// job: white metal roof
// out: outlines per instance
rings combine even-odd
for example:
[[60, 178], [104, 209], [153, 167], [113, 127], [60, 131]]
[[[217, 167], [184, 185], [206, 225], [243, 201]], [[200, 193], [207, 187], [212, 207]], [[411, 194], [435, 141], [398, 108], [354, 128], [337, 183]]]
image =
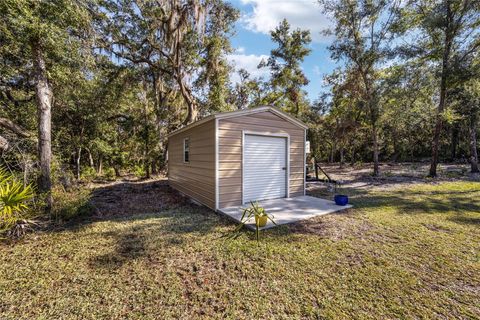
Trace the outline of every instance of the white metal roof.
[[285, 120], [302, 128], [307, 130], [308, 126], [307, 125], [288, 114], [276, 108], [269, 106], [261, 106], [256, 108], [219, 113], [211, 115], [190, 124], [184, 127], [171, 132], [168, 136], [169, 137], [194, 127], [205, 123], [211, 120], [216, 119], [224, 119], [253, 114], [262, 112], [269, 111], [277, 115]]

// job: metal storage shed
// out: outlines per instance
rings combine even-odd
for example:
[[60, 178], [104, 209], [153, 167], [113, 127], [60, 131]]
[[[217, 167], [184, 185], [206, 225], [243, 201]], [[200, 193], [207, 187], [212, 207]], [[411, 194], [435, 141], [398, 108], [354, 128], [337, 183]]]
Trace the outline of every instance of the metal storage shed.
[[215, 114], [175, 131], [168, 136], [168, 177], [170, 186], [188, 196], [214, 210], [241, 205], [250, 201], [301, 196], [305, 195], [305, 155], [306, 125], [293, 117], [273, 107], [264, 106], [252, 109]]

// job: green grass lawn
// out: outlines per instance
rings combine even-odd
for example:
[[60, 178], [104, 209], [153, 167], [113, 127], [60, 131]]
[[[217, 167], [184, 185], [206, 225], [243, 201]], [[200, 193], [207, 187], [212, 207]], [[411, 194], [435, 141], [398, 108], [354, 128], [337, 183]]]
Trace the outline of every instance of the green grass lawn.
[[374, 192], [349, 190], [355, 208], [344, 213], [328, 215], [290, 226], [283, 226], [264, 232], [259, 245], [249, 231], [232, 241], [221, 236], [234, 230], [235, 225], [206, 209], [185, 204], [158, 212], [84, 223], [60, 230], [29, 235], [18, 243], [0, 246], [0, 319], [18, 319], [161, 318], [295, 319], [396, 318], [453, 318], [480, 319], [480, 182], [450, 182], [432, 185], [419, 185]]

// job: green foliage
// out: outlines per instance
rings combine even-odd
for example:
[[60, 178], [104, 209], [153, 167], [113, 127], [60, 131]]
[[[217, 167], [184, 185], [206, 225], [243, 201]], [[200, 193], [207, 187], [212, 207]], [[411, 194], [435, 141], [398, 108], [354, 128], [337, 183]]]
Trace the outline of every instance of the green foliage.
[[11, 232], [18, 224], [27, 224], [32, 216], [31, 212], [29, 212], [29, 203], [33, 198], [34, 194], [32, 185], [28, 185], [24, 186], [20, 181], [16, 180], [12, 174], [4, 168], [0, 167], [0, 233], [3, 234]]
[[[454, 116], [450, 105], [451, 93], [460, 87], [464, 81], [471, 77], [478, 77], [478, 73], [470, 72], [468, 65], [472, 66], [472, 60], [478, 57], [478, 50], [480, 42], [480, 2], [468, 0], [434, 1], [418, 0], [402, 8], [401, 15], [406, 30], [414, 30], [415, 36], [409, 40], [415, 45], [406, 45], [401, 48], [407, 58], [423, 61], [434, 73], [437, 79], [438, 93], [437, 107], [432, 144], [432, 155], [430, 171], [430, 176], [435, 177], [439, 155], [439, 150], [442, 144], [441, 138], [444, 124], [452, 125], [452, 145], [451, 158], [456, 158], [457, 138], [459, 125], [454, 124], [458, 118]], [[472, 159], [472, 172], [474, 167], [473, 162], [478, 163], [475, 146], [470, 152]], [[471, 144], [476, 145], [475, 135], [471, 135]], [[461, 68], [465, 72], [457, 72]]]
[[354, 106], [361, 110], [364, 115], [365, 124], [370, 131], [372, 154], [374, 165], [373, 175], [379, 175], [379, 121], [382, 111], [379, 104], [383, 71], [382, 73], [381, 66], [390, 60], [393, 49], [391, 40], [394, 37], [397, 13], [401, 3], [400, 1], [386, 1], [378, 0], [365, 2], [361, 1], [336, 0], [334, 1], [320, 1], [327, 13], [333, 15], [335, 19], [335, 25], [328, 32], [336, 37], [329, 48], [333, 59], [344, 62], [343, 70], [346, 75], [345, 80], [340, 78], [335, 85], [340, 86], [341, 94], [348, 97], [347, 102], [350, 110]]
[[116, 174], [114, 168], [110, 167], [106, 169], [103, 174], [106, 179], [109, 180], [115, 180], [116, 176]]
[[83, 180], [90, 181], [94, 180], [97, 176], [96, 170], [93, 168], [89, 166], [85, 166], [87, 167], [83, 167], [81, 175], [81, 179]]
[[343, 162], [371, 162], [376, 149], [381, 161], [413, 161], [430, 157], [440, 91], [439, 87], [448, 33], [452, 48], [446, 59], [446, 107], [437, 113], [442, 121], [439, 149], [443, 160], [472, 159], [476, 147], [473, 141], [478, 134], [480, 65], [478, 55], [480, 31], [479, 2], [468, 0], [436, 1], [419, 0], [405, 1], [351, 1], [347, 0], [319, 1], [332, 19], [330, 52], [333, 59], [339, 62], [340, 68], [324, 78], [326, 92], [317, 101], [309, 102], [304, 88], [309, 82], [301, 65], [312, 49], [309, 30], [293, 29], [285, 19], [270, 34], [274, 46], [267, 61], [260, 63], [271, 71], [268, 79], [255, 79], [245, 70], [239, 70], [240, 82], [233, 85], [229, 79], [236, 66], [228, 65], [228, 56], [233, 50], [231, 43], [239, 13], [230, 3], [221, 0], [176, 2], [166, 1], [153, 2], [124, 0], [88, 1], [56, 0], [52, 1], [0, 0], [0, 116], [25, 128], [27, 138], [1, 125], [0, 133], [13, 147], [2, 155], [13, 163], [14, 170], [25, 170], [25, 177], [32, 182], [37, 176], [37, 117], [33, 81], [32, 47], [37, 43], [42, 50], [49, 83], [53, 90], [52, 123], [53, 174], [55, 183], [76, 178], [90, 180], [103, 168], [106, 179], [115, 179], [115, 169], [145, 177], [164, 168], [168, 133], [193, 120], [213, 113], [270, 104], [289, 112], [309, 124], [308, 138], [311, 142], [312, 154], [318, 161]]
[[264, 103], [279, 107], [292, 114], [298, 116], [302, 114], [308, 106], [306, 99], [306, 94], [301, 88], [309, 83], [301, 67], [301, 64], [305, 58], [311, 51], [308, 47], [311, 41], [310, 32], [307, 30], [290, 30], [290, 25], [285, 18], [276, 29], [271, 31], [271, 40], [279, 46], [272, 50], [269, 59], [260, 63], [259, 67], [269, 67], [271, 71], [271, 78], [268, 84], [270, 90], [264, 99]]
[[94, 212], [94, 208], [90, 202], [91, 195], [89, 190], [85, 189], [77, 188], [71, 191], [67, 192], [60, 188], [55, 188], [53, 194], [54, 200], [54, 204], [53, 213], [57, 223], [62, 222], [68, 221], [75, 218], [84, 217], [90, 215]]
[[133, 171], [136, 177], [141, 178], [142, 178], [146, 177], [146, 173], [145, 166], [137, 165], [135, 165]]
[[[120, 171], [136, 172], [135, 164], [144, 163], [145, 176], [165, 166], [166, 137], [169, 132], [183, 123], [190, 108], [195, 108], [195, 115], [230, 110], [232, 106], [227, 100], [230, 95], [229, 76], [231, 69], [227, 62], [227, 54], [231, 52], [230, 37], [234, 31], [234, 24], [239, 15], [238, 10], [228, 3], [220, 0], [191, 2], [178, 6], [168, 1], [156, 3], [127, 1], [76, 1], [60, 0], [41, 2], [30, 0], [7, 0], [0, 2], [0, 96], [0, 115], [26, 128], [32, 137], [27, 141], [11, 140], [13, 146], [22, 148], [22, 155], [14, 154], [19, 168], [32, 167], [37, 155], [35, 136], [37, 123], [35, 97], [32, 85], [32, 46], [37, 43], [42, 49], [49, 82], [53, 90], [52, 109], [52, 152], [62, 171], [72, 171], [77, 178], [92, 179], [95, 173], [87, 167], [94, 166], [98, 172], [103, 167], [114, 167]], [[173, 26], [166, 21], [169, 15], [177, 25]], [[106, 177], [114, 178], [113, 170], [109, 169]]]
[[231, 105], [227, 102], [230, 94], [229, 84], [230, 80], [229, 77], [232, 69], [227, 60], [225, 53], [231, 53], [232, 50], [229, 38], [234, 34], [234, 24], [239, 16], [239, 12], [231, 4], [218, 1], [212, 8], [206, 27], [208, 33], [204, 40], [204, 46], [206, 50], [206, 54], [200, 62], [203, 67], [203, 71], [195, 84], [208, 86], [208, 95], [206, 95], [205, 107], [212, 112], [231, 111]]
[[411, 156], [422, 157], [428, 157], [431, 153], [430, 149], [433, 121], [435, 114], [435, 79], [430, 69], [414, 61], [403, 65], [387, 68], [384, 73], [384, 82], [382, 86], [382, 94], [380, 102], [383, 106], [380, 121], [382, 127], [383, 139], [391, 146], [385, 152], [385, 156], [400, 161], [414, 161]]

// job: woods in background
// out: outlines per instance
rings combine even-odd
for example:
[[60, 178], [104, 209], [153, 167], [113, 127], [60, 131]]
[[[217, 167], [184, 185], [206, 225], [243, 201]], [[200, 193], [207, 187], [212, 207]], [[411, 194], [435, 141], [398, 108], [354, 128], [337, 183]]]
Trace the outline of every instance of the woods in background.
[[[311, 130], [311, 138], [317, 142], [314, 146], [317, 157], [325, 159], [329, 153], [330, 161], [373, 161], [373, 175], [379, 175], [378, 161], [417, 161], [430, 157], [431, 164], [429, 176], [436, 177], [438, 161], [469, 160], [472, 172], [478, 172], [478, 158], [476, 150], [476, 140], [478, 104], [478, 90], [466, 101], [460, 102], [458, 93], [466, 86], [470, 88], [479, 81], [480, 15], [480, 2], [472, 0], [414, 1], [320, 1], [326, 13], [336, 22], [328, 33], [334, 39], [330, 49], [335, 60], [344, 64], [334, 74], [326, 77], [332, 91], [312, 106], [325, 116], [317, 122], [316, 130]], [[321, 144], [321, 140], [328, 141], [329, 149]], [[468, 110], [459, 108], [458, 105], [469, 105]]]
[[0, 144], [4, 166], [21, 175], [25, 182], [37, 181], [39, 191], [46, 195], [47, 210], [52, 204], [51, 185], [93, 176], [116, 177], [127, 171], [146, 177], [163, 169], [166, 162], [166, 137], [168, 133], [212, 113], [255, 107], [266, 104], [281, 108], [306, 122], [310, 127], [308, 138], [311, 142], [312, 154], [317, 160], [344, 163], [373, 162], [373, 175], [380, 175], [379, 161], [406, 161], [431, 160], [430, 176], [436, 176], [438, 161], [470, 161], [472, 172], [478, 172], [477, 138], [480, 107], [480, 3], [473, 0], [350, 1], [346, 0], [320, 1], [319, 5], [332, 20], [332, 28], [326, 33], [332, 38], [331, 55], [340, 67], [325, 78], [324, 93], [315, 101], [309, 101], [304, 86], [309, 82], [300, 65], [310, 52], [310, 31], [293, 29], [285, 19], [270, 34], [275, 47], [259, 67], [268, 67], [272, 75], [267, 79], [252, 78], [246, 70], [239, 70], [239, 83], [231, 83], [230, 78], [236, 67], [229, 64], [227, 56], [234, 51], [230, 42], [240, 12], [230, 4], [220, 0], [163, 0], [159, 1], [113, 0], [52, 1], [6, 0], [0, 2]]

